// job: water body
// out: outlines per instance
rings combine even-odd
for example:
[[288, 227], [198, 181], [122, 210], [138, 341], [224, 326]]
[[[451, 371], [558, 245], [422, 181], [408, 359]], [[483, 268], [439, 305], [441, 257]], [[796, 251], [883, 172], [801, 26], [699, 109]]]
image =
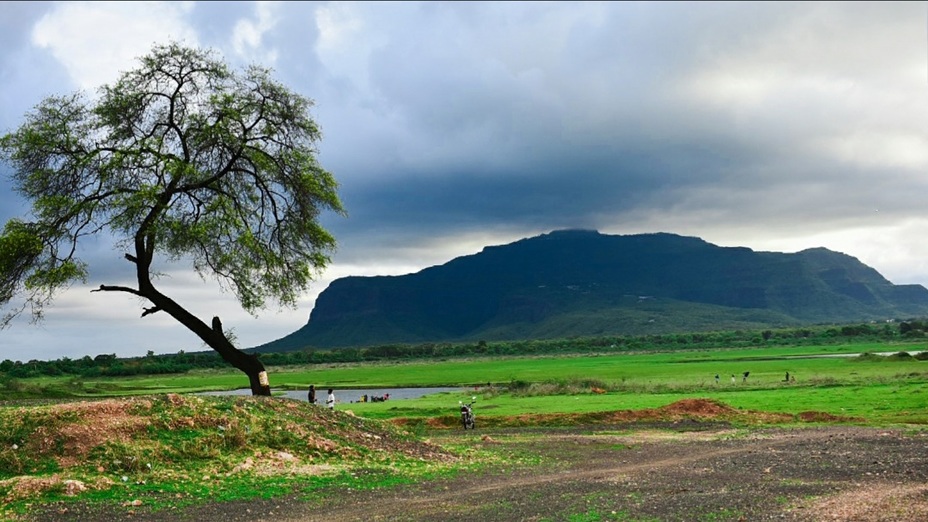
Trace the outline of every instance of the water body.
[[[786, 356], [787, 359], [800, 359], [823, 358], [846, 358], [857, 357], [863, 355], [862, 353], [840, 353], [838, 354], [828, 354], [806, 355]], [[912, 351], [900, 350], [902, 351], [886, 352], [875, 352], [871, 355], [889, 356], [895, 355], [903, 351], [914, 357], [914, 356], [922, 353], [925, 351]]]
[[[384, 397], [389, 395], [389, 401], [418, 398], [423, 396], [440, 393], [465, 391], [465, 388], [453, 387], [433, 387], [431, 388], [395, 388], [373, 389], [345, 389], [333, 388], [337, 402], [342, 404], [355, 402], [359, 402], [365, 393], [368, 397]], [[297, 400], [308, 401], [308, 388], [301, 390], [288, 390], [279, 395], [275, 395]], [[204, 392], [203, 395], [251, 395], [250, 387], [241, 389], [211, 392]], [[318, 386], [316, 392], [317, 403], [324, 404], [328, 388]]]

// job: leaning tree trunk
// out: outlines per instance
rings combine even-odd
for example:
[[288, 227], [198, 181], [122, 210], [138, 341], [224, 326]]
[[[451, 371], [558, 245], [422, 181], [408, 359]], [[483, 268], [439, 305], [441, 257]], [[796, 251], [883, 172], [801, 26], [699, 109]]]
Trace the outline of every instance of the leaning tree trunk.
[[214, 350], [227, 362], [247, 375], [253, 395], [270, 396], [271, 392], [267, 373], [263, 364], [254, 354], [248, 354], [235, 347], [224, 333], [219, 318], [214, 316], [211, 327], [170, 298], [158, 291], [151, 282], [149, 270], [151, 255], [141, 239], [137, 238], [136, 245], [139, 256], [125, 255], [126, 259], [136, 264], [139, 287], [137, 290], [124, 287], [100, 285], [100, 291], [123, 291], [132, 293], [148, 299], [154, 306], [145, 310], [143, 316], [158, 312], [165, 312], [193, 332], [207, 345]]
[[253, 395], [271, 396], [271, 392], [267, 373], [264, 366], [255, 354], [247, 354], [234, 346], [223, 333], [221, 323], [218, 317], [214, 317], [212, 321], [212, 330], [215, 335], [215, 344], [210, 341], [206, 341], [224, 360], [243, 372], [248, 376]]
[[206, 344], [220, 355], [227, 362], [247, 375], [253, 395], [270, 396], [271, 392], [267, 373], [264, 366], [255, 354], [248, 354], [235, 347], [223, 332], [219, 317], [213, 317], [211, 327], [172, 300], [152, 289], [156, 295], [147, 296], [156, 306], [156, 308], [166, 312], [196, 334]]

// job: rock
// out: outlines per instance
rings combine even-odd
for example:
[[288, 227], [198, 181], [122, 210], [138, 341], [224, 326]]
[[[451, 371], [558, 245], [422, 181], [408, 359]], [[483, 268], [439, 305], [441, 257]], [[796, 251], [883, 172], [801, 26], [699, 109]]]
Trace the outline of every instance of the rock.
[[82, 481], [76, 480], [66, 480], [62, 483], [64, 484], [64, 494], [67, 496], [73, 496], [79, 493], [88, 490], [86, 486]]

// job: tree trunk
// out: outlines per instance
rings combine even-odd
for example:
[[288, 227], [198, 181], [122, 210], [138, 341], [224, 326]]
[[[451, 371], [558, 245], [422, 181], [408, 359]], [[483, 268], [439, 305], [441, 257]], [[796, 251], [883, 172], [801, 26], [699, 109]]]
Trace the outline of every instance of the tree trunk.
[[271, 392], [267, 373], [263, 364], [255, 354], [248, 354], [235, 347], [224, 334], [219, 317], [213, 317], [211, 327], [169, 298], [159, 293], [155, 296], [148, 296], [155, 304], [193, 332], [206, 344], [220, 355], [227, 362], [247, 375], [253, 395], [270, 396]]
[[221, 323], [218, 317], [214, 317], [212, 321], [212, 335], [210, 340], [203, 339], [212, 348], [225, 360], [248, 376], [253, 395], [271, 396], [271, 391], [265, 368], [256, 355], [243, 352], [234, 346], [223, 333]]
[[[243, 352], [232, 344], [224, 333], [219, 317], [213, 317], [211, 327], [174, 301], [157, 290], [151, 282], [148, 268], [150, 264], [150, 256], [144, 248], [141, 242], [137, 241], [137, 251], [140, 255], [136, 257], [126, 256], [130, 261], [136, 262], [139, 287], [137, 294], [149, 300], [155, 307], [146, 310], [142, 316], [159, 311], [164, 311], [195, 334], [207, 345], [214, 350], [227, 362], [247, 375], [253, 395], [270, 396], [271, 392], [267, 373], [263, 364], [256, 355]], [[101, 285], [101, 290], [127, 290], [119, 287], [105, 287]]]

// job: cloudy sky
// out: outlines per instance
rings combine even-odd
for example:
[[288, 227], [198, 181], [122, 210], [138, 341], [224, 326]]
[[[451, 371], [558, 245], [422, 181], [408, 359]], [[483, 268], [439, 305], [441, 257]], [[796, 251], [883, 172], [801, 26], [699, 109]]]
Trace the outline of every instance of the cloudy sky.
[[[280, 81], [317, 102], [313, 113], [323, 131], [320, 162], [337, 177], [348, 216], [327, 215], [322, 219], [340, 243], [333, 262], [296, 310], [266, 310], [255, 319], [239, 309], [235, 299], [180, 266], [169, 267], [161, 289], [205, 319], [219, 315], [245, 348], [273, 340], [305, 325], [315, 298], [332, 279], [348, 275], [403, 274], [524, 237], [565, 228], [590, 228], [613, 234], [668, 232], [700, 237], [718, 245], [787, 252], [821, 246], [857, 257], [895, 283], [928, 284], [928, 6], [924, 3], [600, 3], [98, 2], [1, 2], [0, 7], [0, 133], [12, 131], [43, 97], [110, 84], [156, 43], [175, 41], [215, 49], [236, 66], [256, 63], [272, 67]], [[22, 320], [0, 333], [0, 359], [27, 360], [114, 353], [125, 356], [205, 349], [196, 338], [162, 313], [140, 319], [142, 303], [121, 294], [88, 292], [100, 284], [132, 283], [131, 267], [106, 240], [86, 245], [81, 255], [90, 263], [91, 280], [60, 295], [39, 327]], [[0, 222], [27, 214], [29, 205], [13, 192], [8, 167], [0, 167]]]

